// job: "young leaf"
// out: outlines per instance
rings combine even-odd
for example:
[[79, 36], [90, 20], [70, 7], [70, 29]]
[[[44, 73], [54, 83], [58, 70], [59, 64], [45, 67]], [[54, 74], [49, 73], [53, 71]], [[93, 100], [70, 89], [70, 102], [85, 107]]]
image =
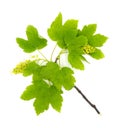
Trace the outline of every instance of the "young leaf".
[[77, 29], [78, 24], [78, 20], [77, 20], [72, 19], [68, 20], [64, 23], [63, 28], [68, 29]]
[[107, 38], [106, 36], [99, 34], [95, 34], [97, 35], [92, 36], [89, 41], [89, 43], [90, 45], [95, 47], [99, 47], [104, 46], [102, 45], [106, 42]]
[[62, 40], [58, 40], [57, 43], [60, 48], [65, 49], [67, 48], [67, 46], [63, 38]]
[[90, 56], [98, 60], [99, 59], [100, 59], [104, 58], [104, 54], [103, 53], [100, 49], [96, 49], [95, 52], [91, 53], [90, 52]]
[[42, 67], [35, 62], [36, 61], [31, 61], [26, 67], [23, 72], [23, 76], [28, 76], [33, 74], [37, 72], [35, 71], [40, 72], [41, 68]]
[[48, 32], [49, 37], [54, 41], [60, 40], [62, 37], [62, 31], [61, 33], [62, 25], [62, 15], [60, 12], [54, 21], [53, 21], [50, 27], [47, 32]]
[[33, 105], [35, 109], [37, 115], [41, 114], [42, 113], [46, 110], [48, 110], [49, 106], [49, 102], [47, 98], [45, 97], [44, 97], [46, 93], [45, 94], [40, 97], [42, 98], [36, 98]]
[[47, 40], [44, 38], [38, 35], [38, 32], [36, 28], [30, 25], [30, 26], [27, 27], [26, 33], [28, 40], [27, 40], [20, 38], [16, 38], [16, 41], [20, 47], [24, 50], [24, 52], [30, 53], [35, 51], [35, 50], [44, 48], [47, 44]]
[[58, 64], [57, 64], [53, 62], [49, 62], [42, 68], [41, 73], [41, 75], [43, 78], [51, 81], [54, 82], [55, 77], [59, 71], [59, 67]]
[[36, 90], [37, 86], [31, 85], [29, 85], [29, 87], [28, 85], [23, 93], [22, 92], [21, 99], [26, 100], [30, 100], [36, 97], [36, 92], [37, 88]]
[[[72, 53], [74, 56], [78, 56], [79, 59], [80, 59], [80, 55], [84, 54], [84, 52], [82, 48], [82, 47], [88, 43], [88, 39], [86, 37], [82, 35], [75, 38], [73, 40], [71, 40], [71, 42], [69, 43], [69, 45], [68, 45], [68, 51], [69, 51], [69, 53]], [[71, 64], [72, 62], [70, 62], [70, 60], [69, 61]], [[70, 59], [70, 58], [69, 59]], [[72, 60], [71, 61], [72, 61]]]
[[[69, 43], [68, 47], [72, 47], [72, 48], [74, 51], [76, 47], [77, 48], [81, 48], [80, 47], [88, 44], [88, 40], [87, 37], [86, 37], [82, 35], [77, 37], [76, 36], [73, 40], [72, 38], [71, 41]], [[73, 49], [73, 48], [74, 48], [74, 49]]]
[[34, 82], [33, 85], [28, 86], [21, 96], [22, 99], [25, 100], [29, 100], [33, 98], [36, 98], [34, 102], [34, 106], [37, 114], [39, 114], [43, 112], [48, 109], [49, 105], [49, 85], [43, 81], [37, 81], [39, 82]]
[[97, 25], [95, 24], [88, 24], [90, 25], [85, 26], [87, 25], [84, 26], [81, 33], [86, 36], [87, 36], [88, 39], [90, 37], [95, 33]]
[[66, 43], [70, 43], [68, 42], [70, 41], [74, 38], [75, 38], [78, 32], [77, 28], [78, 24], [78, 20], [68, 20], [64, 23], [63, 27], [63, 31], [64, 39]]
[[82, 55], [80, 55], [80, 58], [81, 60], [86, 62], [89, 63], [86, 58]]
[[62, 104], [63, 99], [61, 95], [62, 92], [55, 88], [55, 86], [51, 86], [49, 90], [50, 94], [50, 103], [55, 110], [59, 112], [60, 112]]
[[36, 114], [38, 115], [43, 112], [49, 108], [49, 104], [51, 104], [54, 109], [59, 112], [60, 112], [62, 104], [63, 99], [61, 95], [62, 92], [58, 90], [53, 86], [49, 86], [47, 83], [42, 80], [40, 81], [33, 82], [33, 85], [28, 86], [21, 96], [22, 99], [25, 100], [30, 100], [34, 98], [35, 98], [34, 104], [33, 104], [35, 108]]
[[71, 69], [67, 67], [63, 67], [61, 70], [61, 74], [63, 77], [63, 82], [62, 82], [64, 87], [66, 90], [70, 90], [74, 87], [75, 79], [72, 75], [74, 73]]
[[69, 62], [72, 66], [73, 67], [77, 69], [84, 70], [84, 65], [80, 59], [80, 56], [78, 54], [70, 53], [69, 52], [68, 59]]
[[26, 30], [26, 34], [29, 41], [34, 41], [37, 37], [38, 39], [39, 34], [38, 36], [38, 31], [37, 30], [34, 26], [30, 25], [28, 26], [27, 26]]

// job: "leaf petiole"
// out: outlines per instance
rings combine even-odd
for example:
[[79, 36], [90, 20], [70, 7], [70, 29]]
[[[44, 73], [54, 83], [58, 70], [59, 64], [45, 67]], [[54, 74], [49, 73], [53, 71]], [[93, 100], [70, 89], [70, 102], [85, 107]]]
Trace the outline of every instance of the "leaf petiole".
[[[61, 53], [62, 54], [67, 53], [67, 50], [63, 49], [59, 52], [59, 53], [55, 60], [55, 62], [56, 64], [58, 60], [60, 60]], [[60, 63], [60, 62], [59, 61], [59, 63]]]
[[51, 54], [50, 61], [52, 61], [52, 58], [55, 50], [57, 46], [57, 43], [53, 49], [52, 53]]
[[49, 61], [40, 50], [38, 50], [39, 54], [47, 61]]

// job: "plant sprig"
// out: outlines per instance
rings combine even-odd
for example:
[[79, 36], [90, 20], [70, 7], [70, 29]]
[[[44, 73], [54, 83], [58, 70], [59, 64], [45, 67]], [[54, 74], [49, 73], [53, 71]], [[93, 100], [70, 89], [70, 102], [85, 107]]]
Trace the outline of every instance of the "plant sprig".
[[[78, 20], [71, 19], [67, 20], [63, 25], [62, 20], [62, 15], [60, 12], [48, 29], [49, 30], [47, 30], [49, 38], [55, 42], [56, 42], [55, 46], [52, 51], [50, 59], [47, 59], [43, 53], [42, 54], [40, 50], [46, 47], [47, 45], [47, 39], [46, 39], [39, 35], [38, 30], [34, 27], [35, 26], [29, 25], [26, 30], [27, 39], [20, 38], [16, 38], [16, 41], [20, 48], [22, 48], [24, 52], [29, 53], [31, 53], [37, 50], [42, 57], [41, 59], [38, 55], [37, 58], [33, 59], [27, 60], [16, 65], [17, 66], [13, 69], [13, 73], [17, 74], [21, 74], [25, 77], [30, 76], [32, 76], [32, 80], [31, 85], [28, 86], [22, 94], [21, 97], [24, 100], [29, 100], [34, 99], [34, 101], [33, 105], [37, 114], [38, 115], [46, 110], [48, 110], [50, 104], [56, 111], [60, 112], [63, 100], [62, 95], [64, 89], [69, 91], [70, 90], [74, 88], [78, 91], [89, 104], [95, 109], [98, 114], [100, 114], [99, 110], [97, 109], [95, 105], [90, 102], [77, 86], [75, 86], [75, 82], [76, 82], [74, 75], [73, 77], [74, 72], [74, 68], [81, 70], [85, 69], [84, 65], [84, 61], [88, 62], [86, 58], [85, 59], [85, 55], [89, 55], [95, 59], [102, 59], [104, 56], [103, 52], [100, 49], [101, 46], [103, 46], [107, 39], [107, 37], [103, 35], [99, 34], [95, 34], [96, 29], [97, 25], [93, 24], [85, 25], [82, 30], [78, 28]], [[60, 63], [61, 54], [66, 54], [68, 55], [66, 59], [67, 59], [71, 66], [71, 68], [66, 65], [67, 66], [61, 66]], [[61, 48], [61, 50], [56, 57], [54, 61], [53, 59], [53, 55], [56, 48], [57, 47]]]

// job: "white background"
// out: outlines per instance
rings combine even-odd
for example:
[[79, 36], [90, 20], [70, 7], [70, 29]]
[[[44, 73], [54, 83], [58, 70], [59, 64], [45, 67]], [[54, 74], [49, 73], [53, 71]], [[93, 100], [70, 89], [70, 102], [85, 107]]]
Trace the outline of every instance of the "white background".
[[[67, 128], [65, 127], [74, 128], [120, 128], [120, 64], [120, 7], [119, 0], [0, 0], [0, 128], [7, 128], [9, 127], [14, 128]], [[68, 92], [65, 92], [63, 96], [64, 100], [61, 113], [56, 112], [51, 108], [47, 111], [39, 116], [36, 116], [35, 112], [32, 105], [32, 101], [25, 102], [19, 98], [21, 94], [25, 88], [30, 83], [30, 79], [24, 78], [19, 75], [13, 75], [11, 72], [12, 68], [20, 61], [24, 60], [26, 58], [30, 56], [24, 53], [23, 53], [16, 43], [15, 38], [18, 37], [25, 37], [25, 30], [27, 25], [31, 24], [38, 28], [41, 35], [48, 39], [47, 33], [47, 29], [50, 25], [59, 12], [62, 12], [64, 21], [71, 18], [79, 20], [79, 26], [81, 29], [84, 24], [96, 23], [98, 25], [97, 32], [105, 35], [109, 37], [108, 42], [104, 45], [103, 50], [106, 57], [102, 60], [97, 61], [90, 58], [88, 58], [91, 64], [86, 64], [86, 71], [76, 71], [75, 75], [77, 80], [77, 84], [79, 87], [93, 103], [95, 103], [99, 109], [102, 115], [98, 115], [74, 89]], [[51, 47], [53, 47], [55, 43], [49, 40], [49, 44], [48, 49], [44, 49], [43, 52], [47, 57], [51, 51]]]

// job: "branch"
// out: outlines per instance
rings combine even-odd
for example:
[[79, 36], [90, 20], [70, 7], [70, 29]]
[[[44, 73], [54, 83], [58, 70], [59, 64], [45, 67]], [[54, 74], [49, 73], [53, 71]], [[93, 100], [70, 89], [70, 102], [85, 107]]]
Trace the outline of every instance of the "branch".
[[74, 87], [78, 92], [79, 93], [81, 94], [83, 98], [87, 101], [89, 105], [95, 109], [98, 114], [100, 114], [100, 113], [96, 106], [90, 102], [87, 98], [81, 91], [77, 86], [74, 86]]
[[56, 64], [59, 59], [59, 56], [57, 56], [55, 60], [55, 62]]
[[[100, 114], [100, 112], [97, 108], [96, 105], [92, 104], [82, 92], [77, 86], [74, 86], [74, 87], [78, 92], [79, 93], [81, 94], [84, 99], [85, 100], [86, 100], [89, 105], [95, 109], [98, 114]], [[60, 53], [56, 58], [54, 62], [57, 63], [58, 59], [59, 61]]]

